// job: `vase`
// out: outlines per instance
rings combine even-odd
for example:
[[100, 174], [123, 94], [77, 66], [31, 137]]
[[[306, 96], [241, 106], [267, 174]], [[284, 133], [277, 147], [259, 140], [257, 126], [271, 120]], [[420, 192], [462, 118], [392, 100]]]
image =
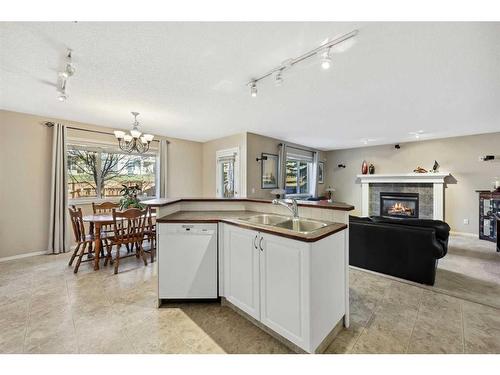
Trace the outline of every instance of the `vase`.
[[362, 166], [361, 170], [362, 174], [367, 174], [368, 172], [368, 165], [366, 161], [364, 160], [362, 164]]

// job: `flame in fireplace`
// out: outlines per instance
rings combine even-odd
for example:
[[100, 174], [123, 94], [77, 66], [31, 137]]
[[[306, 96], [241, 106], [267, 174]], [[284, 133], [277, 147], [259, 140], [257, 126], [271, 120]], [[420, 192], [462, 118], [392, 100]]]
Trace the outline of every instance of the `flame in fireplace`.
[[388, 209], [388, 213], [390, 214], [399, 215], [406, 215], [410, 216], [413, 215], [413, 209], [410, 207], [408, 207], [401, 202], [396, 202], [393, 206]]

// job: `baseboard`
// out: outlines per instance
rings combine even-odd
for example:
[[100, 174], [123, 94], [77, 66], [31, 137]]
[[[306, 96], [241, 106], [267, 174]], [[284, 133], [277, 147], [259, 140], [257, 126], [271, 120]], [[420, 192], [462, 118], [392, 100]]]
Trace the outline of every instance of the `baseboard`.
[[0, 258], [0, 262], [2, 262], [19, 259], [29, 257], [47, 254], [47, 252], [45, 251], [36, 251], [38, 252], [34, 252], [17, 255], [13, 256], [5, 257]]
[[450, 230], [450, 234], [455, 235], [459, 235], [463, 236], [479, 238], [478, 234], [465, 232], [451, 231]]

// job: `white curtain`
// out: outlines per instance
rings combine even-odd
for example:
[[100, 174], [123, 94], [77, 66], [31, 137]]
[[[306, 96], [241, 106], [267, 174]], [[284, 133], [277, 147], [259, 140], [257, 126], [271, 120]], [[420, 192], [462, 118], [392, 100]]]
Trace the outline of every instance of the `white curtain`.
[[318, 178], [319, 158], [319, 152], [313, 152], [312, 172], [312, 175], [310, 179], [311, 183], [311, 186], [310, 193], [313, 197], [317, 197], [318, 195]]
[[167, 179], [168, 157], [168, 141], [163, 139], [164, 140], [160, 140], [159, 151], [159, 194], [160, 198], [167, 198]]
[[282, 143], [279, 146], [278, 154], [279, 154], [278, 178], [278, 187], [283, 190], [285, 189], [286, 177], [286, 148], [287, 148], [286, 144]]
[[50, 204], [49, 238], [48, 253], [52, 254], [63, 253], [69, 248], [69, 242], [66, 230], [67, 212], [67, 194], [66, 171], [66, 126], [62, 124], [54, 124], [53, 129], [52, 156], [51, 191]]

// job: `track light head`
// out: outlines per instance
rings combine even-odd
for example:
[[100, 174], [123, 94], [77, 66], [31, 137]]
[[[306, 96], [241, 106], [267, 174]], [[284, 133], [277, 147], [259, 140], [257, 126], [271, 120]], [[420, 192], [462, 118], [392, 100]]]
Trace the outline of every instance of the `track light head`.
[[59, 100], [57, 101], [64, 102], [67, 100], [67, 96], [65, 92], [61, 92], [57, 98]]
[[257, 82], [253, 81], [250, 86], [250, 93], [252, 97], [256, 97], [257, 95], [257, 88], [256, 83]]
[[323, 54], [323, 56], [321, 60], [321, 66], [323, 70], [327, 70], [331, 67], [332, 63], [332, 59], [330, 57], [330, 48], [328, 48]]
[[279, 87], [280, 85], [281, 87], [283, 83], [282, 70], [280, 70], [276, 73], [275, 80], [275, 85]]

